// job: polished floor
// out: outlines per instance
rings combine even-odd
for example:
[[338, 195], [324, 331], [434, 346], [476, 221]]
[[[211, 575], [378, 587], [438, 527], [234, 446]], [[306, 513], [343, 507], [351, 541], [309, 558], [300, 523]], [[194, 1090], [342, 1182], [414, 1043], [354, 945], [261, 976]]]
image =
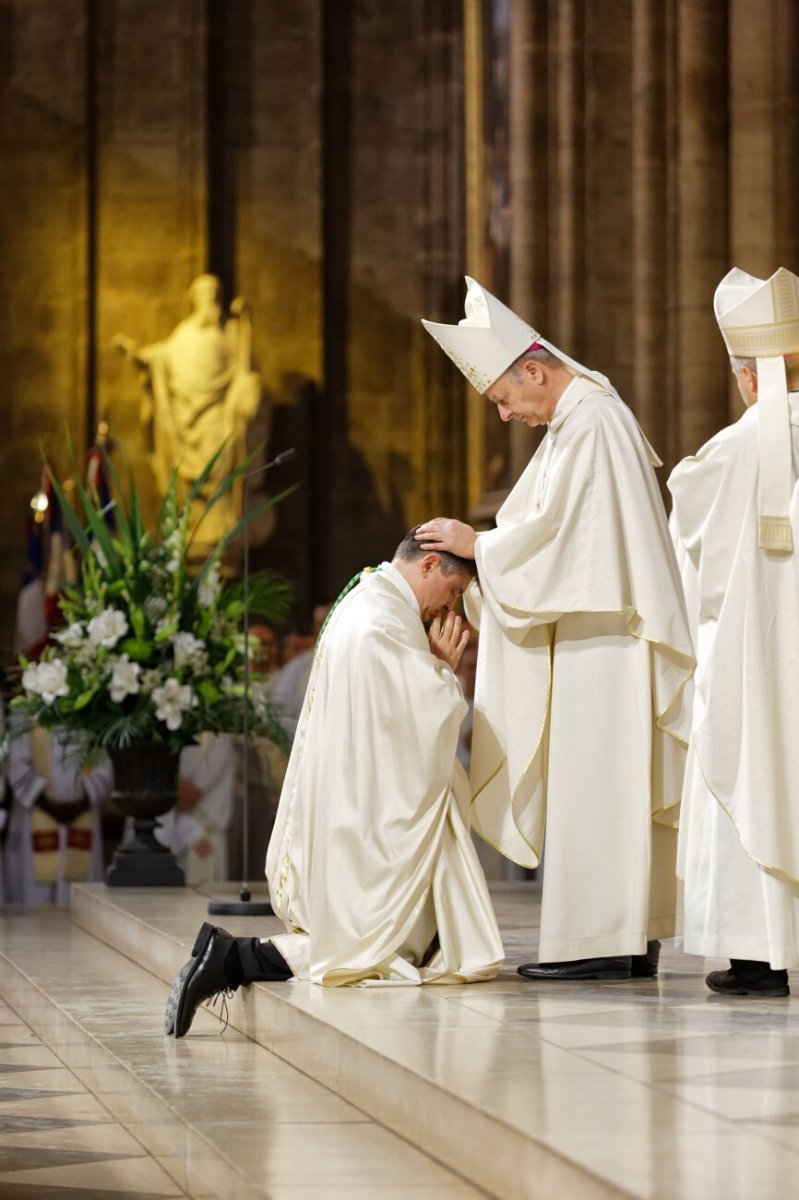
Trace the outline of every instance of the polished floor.
[[[200, 1012], [190, 1035], [178, 1043], [160, 1032], [167, 982], [182, 962], [208, 902], [200, 893], [82, 887], [74, 891], [72, 915], [53, 912], [0, 916], [0, 1197], [4, 1200], [93, 1200], [190, 1196], [303, 1200], [476, 1200], [480, 1196], [518, 1200], [774, 1200], [795, 1194], [799, 1163], [799, 978], [793, 979], [796, 999], [756, 1001], [718, 997], [704, 989], [703, 974], [717, 964], [686, 958], [676, 944], [665, 945], [659, 980], [576, 984], [535, 983], [518, 978], [514, 966], [535, 956], [538, 889], [534, 883], [504, 883], [493, 889], [509, 959], [496, 982], [468, 987], [323, 990], [294, 982], [243, 988], [231, 1002], [225, 1034], [214, 1010]], [[272, 931], [275, 919], [225, 919], [234, 932]]]

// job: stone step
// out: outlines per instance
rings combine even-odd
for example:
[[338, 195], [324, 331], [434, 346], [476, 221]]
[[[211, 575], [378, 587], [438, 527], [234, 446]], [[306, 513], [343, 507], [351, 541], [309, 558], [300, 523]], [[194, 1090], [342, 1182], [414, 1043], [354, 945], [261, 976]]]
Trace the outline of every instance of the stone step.
[[[196, 1015], [191, 1037], [179, 1041], [163, 1036], [162, 1016], [167, 987], [151, 968], [157, 962], [168, 976], [187, 954], [179, 938], [159, 933], [149, 921], [135, 919], [120, 906], [104, 903], [102, 890], [79, 898], [76, 913], [87, 926], [94, 916], [104, 932], [100, 941], [60, 912], [0, 917], [0, 995], [62, 1063], [63, 1091], [85, 1106], [96, 1102], [153, 1157], [152, 1174], [159, 1172], [196, 1200], [219, 1197], [229, 1200], [321, 1200], [477, 1200], [488, 1196], [329, 1089], [232, 1026], [221, 1036], [218, 1018], [204, 1008]], [[146, 898], [172, 920], [174, 890]]]
[[[607, 1073], [526, 1035], [521, 1039], [483, 1003], [516, 999], [526, 985], [509, 971], [500, 981], [475, 987], [324, 989], [293, 980], [287, 984], [258, 984], [239, 990], [229, 1003], [229, 1025], [306, 1075], [356, 1109], [491, 1195], [507, 1200], [603, 1200], [635, 1194], [561, 1151], [544, 1113], [529, 1110], [537, 1074], [551, 1066], [556, 1075], [580, 1070], [587, 1078], [581, 1087], [598, 1096]], [[168, 985], [188, 956], [197, 928], [207, 917], [208, 897], [192, 889], [109, 889], [102, 885], [81, 885], [73, 889], [72, 918], [77, 925], [161, 979], [160, 1006], [153, 1006], [144, 1036], [157, 1037]], [[275, 918], [210, 918], [234, 933], [266, 937], [283, 929]], [[167, 1048], [177, 1064], [195, 1055], [198, 1036], [219, 1024], [203, 1009], [187, 1037]]]

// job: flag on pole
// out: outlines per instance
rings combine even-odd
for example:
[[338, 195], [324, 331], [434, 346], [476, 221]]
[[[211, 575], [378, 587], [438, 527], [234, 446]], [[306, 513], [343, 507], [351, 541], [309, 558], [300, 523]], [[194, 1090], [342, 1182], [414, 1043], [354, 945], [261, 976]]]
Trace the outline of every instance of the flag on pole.
[[26, 541], [25, 558], [20, 589], [17, 602], [16, 624], [14, 646], [15, 652], [29, 658], [38, 657], [47, 641], [48, 627], [45, 599], [46, 524], [48, 514], [52, 507], [52, 490], [45, 462], [43, 466], [39, 489], [32, 498], [26, 522]]

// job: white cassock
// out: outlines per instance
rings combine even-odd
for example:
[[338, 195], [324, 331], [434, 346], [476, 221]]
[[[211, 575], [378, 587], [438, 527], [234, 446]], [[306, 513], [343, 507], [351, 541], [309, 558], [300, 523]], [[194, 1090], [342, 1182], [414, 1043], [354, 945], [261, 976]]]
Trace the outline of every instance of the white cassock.
[[398, 570], [385, 562], [362, 580], [335, 608], [319, 643], [268, 850], [266, 867], [273, 907], [290, 932], [271, 939], [297, 977], [330, 986], [358, 983], [459, 983], [492, 979], [504, 954], [486, 883], [469, 833], [469, 793], [466, 777], [455, 756], [460, 724], [467, 707], [453, 671], [431, 653], [414, 592]]
[[799, 966], [799, 594], [799, 468], [799, 394], [789, 394], [793, 448], [793, 489], [790, 512], [795, 548], [792, 555], [766, 553], [758, 548], [758, 425], [756, 405], [674, 469], [668, 483], [674, 499], [672, 519], [688, 596], [693, 596], [698, 666], [691, 741], [682, 806], [678, 869], [684, 880], [685, 950], [696, 955], [769, 961], [774, 970]]
[[676, 900], [675, 872], [676, 829], [689, 723], [684, 691], [695, 665], [678, 570], [648, 445], [627, 406], [592, 381], [577, 376], [560, 397], [545, 439], [497, 515], [497, 528], [478, 534], [475, 551], [480, 585], [467, 591], [467, 613], [480, 627], [472, 749], [473, 827], [483, 838], [521, 866], [536, 867], [546, 846], [539, 953], [541, 962], [644, 953], [647, 938], [670, 936], [675, 932]]

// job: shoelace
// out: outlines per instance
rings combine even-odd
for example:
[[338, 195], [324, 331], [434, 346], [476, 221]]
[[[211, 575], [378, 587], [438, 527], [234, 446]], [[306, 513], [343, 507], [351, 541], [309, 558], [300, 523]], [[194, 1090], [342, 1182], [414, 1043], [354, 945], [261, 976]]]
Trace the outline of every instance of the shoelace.
[[234, 987], [225, 987], [219, 991], [207, 1001], [206, 1007], [210, 1009], [216, 1005], [217, 1001], [221, 1001], [219, 1019], [225, 1021], [221, 1032], [223, 1035], [229, 1025], [228, 1002], [233, 996], [237, 989]]

